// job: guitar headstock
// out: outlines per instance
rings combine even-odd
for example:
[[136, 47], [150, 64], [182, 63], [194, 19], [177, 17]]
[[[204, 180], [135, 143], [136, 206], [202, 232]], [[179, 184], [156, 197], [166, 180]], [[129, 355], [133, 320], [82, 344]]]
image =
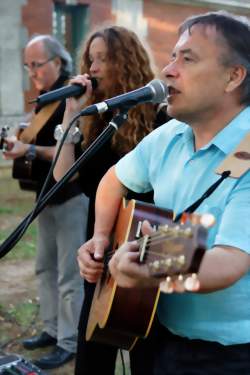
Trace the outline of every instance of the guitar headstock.
[[214, 221], [213, 217], [206, 215], [200, 216], [196, 214], [185, 214], [180, 221], [180, 223], [174, 223], [170, 218], [166, 225], [159, 226], [157, 231], [143, 237], [139, 241], [140, 262], [147, 265], [151, 276], [160, 278], [165, 276], [184, 275], [190, 273], [196, 273], [198, 270], [206, 248], [207, 227], [213, 225]]
[[4, 142], [7, 137], [8, 137], [8, 132], [9, 128], [8, 126], [4, 126], [1, 128], [0, 135], [0, 150], [3, 150], [5, 145]]

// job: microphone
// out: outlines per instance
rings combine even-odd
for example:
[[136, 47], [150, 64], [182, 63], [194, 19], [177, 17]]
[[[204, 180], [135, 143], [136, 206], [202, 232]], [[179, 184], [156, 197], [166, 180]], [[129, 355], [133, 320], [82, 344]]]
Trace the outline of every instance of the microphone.
[[[46, 93], [39, 96], [35, 99], [31, 101], [28, 102], [31, 103], [35, 103], [35, 102], [42, 106], [46, 105], [55, 101], [56, 101], [70, 97], [78, 97], [82, 95], [86, 92], [86, 86], [82, 86], [81, 84], [72, 84]], [[98, 85], [97, 79], [93, 77], [91, 78], [90, 78], [92, 85], [92, 89], [96, 89]]]
[[110, 109], [123, 108], [128, 109], [140, 103], [150, 102], [155, 103], [161, 103], [166, 98], [168, 91], [167, 87], [164, 82], [158, 79], [154, 79], [145, 86], [141, 88], [120, 95], [95, 104], [89, 106], [80, 112], [80, 116], [85, 116], [92, 115], [98, 113], [102, 113]]

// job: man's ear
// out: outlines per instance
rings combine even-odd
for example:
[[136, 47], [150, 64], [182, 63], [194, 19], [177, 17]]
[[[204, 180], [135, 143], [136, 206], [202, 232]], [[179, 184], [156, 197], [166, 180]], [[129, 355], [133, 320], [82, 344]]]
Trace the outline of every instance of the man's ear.
[[54, 62], [59, 71], [61, 70], [62, 62], [60, 58], [59, 57], [55, 57]]
[[235, 89], [239, 87], [244, 80], [247, 74], [247, 72], [246, 68], [242, 65], [237, 65], [230, 68], [229, 73], [228, 83], [225, 90], [229, 93], [230, 92], [234, 91]]

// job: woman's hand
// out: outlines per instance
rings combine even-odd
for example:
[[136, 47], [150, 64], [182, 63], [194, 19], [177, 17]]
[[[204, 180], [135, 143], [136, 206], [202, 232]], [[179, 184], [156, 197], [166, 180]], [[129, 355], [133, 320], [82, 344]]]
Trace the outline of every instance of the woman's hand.
[[66, 107], [64, 115], [64, 119], [63, 122], [65, 122], [65, 120], [68, 124], [70, 120], [84, 108], [84, 106], [88, 100], [91, 96], [93, 91], [92, 84], [87, 73], [83, 75], [78, 75], [74, 77], [74, 78], [70, 80], [69, 84], [79, 84], [87, 88], [84, 94], [78, 98], [71, 97], [66, 100]]

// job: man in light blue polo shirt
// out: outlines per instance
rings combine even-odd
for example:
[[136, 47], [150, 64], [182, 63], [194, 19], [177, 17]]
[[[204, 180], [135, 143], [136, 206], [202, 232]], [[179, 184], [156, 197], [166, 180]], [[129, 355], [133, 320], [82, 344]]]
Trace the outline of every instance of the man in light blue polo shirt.
[[[101, 264], [92, 259], [101, 260], [110, 235], [118, 210], [121, 197], [125, 195], [128, 188], [139, 193], [154, 190], [155, 205], [171, 209], [178, 215], [200, 198], [205, 191], [220, 178], [215, 171], [222, 162], [227, 158], [250, 131], [250, 27], [247, 22], [224, 12], [214, 12], [188, 19], [181, 26], [179, 39], [174, 49], [171, 61], [163, 70], [169, 90], [168, 99], [168, 114], [175, 119], [150, 134], [140, 144], [105, 175], [99, 186], [96, 202], [96, 217], [94, 237], [80, 248], [78, 259], [81, 275], [93, 282], [100, 278]], [[176, 293], [162, 295], [158, 307], [158, 321], [151, 338], [145, 340], [144, 355], [147, 364], [144, 368], [143, 375], [189, 375], [250, 374], [250, 170], [237, 179], [229, 176], [217, 188], [197, 209], [198, 213], [212, 213], [217, 220], [208, 237], [208, 250], [205, 255], [198, 275], [199, 283], [187, 288], [186, 293], [177, 293], [182, 287], [177, 279], [171, 284]], [[119, 285], [125, 287], [158, 285], [160, 281], [150, 277], [146, 268], [138, 264], [137, 243], [127, 243], [116, 252], [110, 263], [111, 272]], [[132, 375], [142, 374], [136, 355], [140, 355], [140, 344], [132, 357]]]

